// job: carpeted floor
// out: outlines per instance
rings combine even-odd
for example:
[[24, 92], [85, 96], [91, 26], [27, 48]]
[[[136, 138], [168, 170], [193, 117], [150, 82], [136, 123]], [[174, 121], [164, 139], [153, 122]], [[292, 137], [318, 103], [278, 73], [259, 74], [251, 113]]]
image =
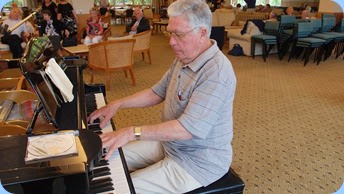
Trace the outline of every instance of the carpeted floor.
[[[233, 142], [234, 154], [232, 167], [246, 183], [245, 193], [332, 193], [339, 189], [344, 180], [344, 60], [331, 58], [317, 66], [311, 62], [305, 68], [301, 60], [294, 59], [289, 63], [285, 60], [279, 61], [276, 55], [270, 55], [265, 64], [261, 57], [252, 58], [228, 56], [232, 63], [238, 80], [234, 108], [234, 138]], [[106, 93], [108, 101], [126, 96], [151, 86], [160, 79], [174, 58], [173, 53], [168, 44], [168, 39], [161, 34], [154, 34], [151, 38], [151, 44], [152, 64], [144, 63], [139, 54], [135, 55], [135, 74], [137, 81], [137, 85], [132, 87], [130, 78], [125, 78], [123, 72], [112, 73], [111, 90]], [[162, 105], [156, 107], [120, 110], [114, 118], [117, 128], [133, 125], [140, 125], [160, 122]], [[104, 72], [95, 72], [95, 82], [105, 82]], [[123, 26], [112, 28], [114, 33], [120, 34], [123, 30]], [[85, 75], [86, 81], [90, 80], [87, 70]], [[224, 48], [224, 53], [228, 52], [228, 46]]]

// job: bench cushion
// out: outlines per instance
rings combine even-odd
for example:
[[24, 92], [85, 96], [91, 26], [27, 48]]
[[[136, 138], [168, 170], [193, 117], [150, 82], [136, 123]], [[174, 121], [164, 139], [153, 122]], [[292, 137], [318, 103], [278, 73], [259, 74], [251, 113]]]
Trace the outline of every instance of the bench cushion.
[[191, 191], [186, 194], [196, 194], [200, 193], [204, 194], [213, 193], [243, 193], [244, 187], [245, 185], [241, 178], [231, 169], [229, 169], [229, 171], [221, 178], [215, 182], [211, 184], [206, 187], [202, 187], [192, 191]]

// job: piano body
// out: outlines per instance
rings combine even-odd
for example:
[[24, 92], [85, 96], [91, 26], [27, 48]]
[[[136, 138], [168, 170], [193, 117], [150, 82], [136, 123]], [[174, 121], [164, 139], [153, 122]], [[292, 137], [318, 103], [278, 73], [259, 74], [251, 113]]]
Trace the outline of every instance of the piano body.
[[110, 132], [115, 129], [113, 121], [109, 122], [102, 130], [98, 124], [87, 125], [87, 117], [92, 111], [105, 105], [105, 87], [102, 85], [86, 85], [83, 81], [83, 68], [87, 67], [86, 61], [78, 59], [68, 59], [59, 61], [64, 65], [66, 74], [74, 86], [73, 89], [74, 98], [72, 102], [66, 103], [62, 103], [56, 110], [52, 110], [55, 114], [56, 123], [55, 124], [60, 129], [67, 130], [65, 129], [79, 130], [78, 156], [64, 158], [30, 164], [25, 164], [24, 158], [26, 153], [27, 139], [27, 135], [0, 136], [0, 178], [2, 186], [8, 191], [12, 193], [52, 193], [58, 190], [63, 193], [115, 193], [119, 194], [126, 193], [135, 193], [135, 192], [125, 160], [121, 147], [113, 154], [111, 160], [107, 161], [103, 160], [104, 150], [98, 134]]

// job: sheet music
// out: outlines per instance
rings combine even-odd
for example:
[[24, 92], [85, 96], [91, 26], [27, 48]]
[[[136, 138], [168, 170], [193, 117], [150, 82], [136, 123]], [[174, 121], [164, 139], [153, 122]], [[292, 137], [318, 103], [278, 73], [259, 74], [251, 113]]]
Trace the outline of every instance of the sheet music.
[[53, 58], [52, 58], [48, 61], [46, 69], [45, 70], [46, 73], [58, 89], [59, 89], [64, 100], [64, 102], [71, 102], [74, 98], [74, 96], [72, 92], [73, 90], [73, 84], [72, 84], [67, 76], [58, 64], [57, 64], [55, 59]]

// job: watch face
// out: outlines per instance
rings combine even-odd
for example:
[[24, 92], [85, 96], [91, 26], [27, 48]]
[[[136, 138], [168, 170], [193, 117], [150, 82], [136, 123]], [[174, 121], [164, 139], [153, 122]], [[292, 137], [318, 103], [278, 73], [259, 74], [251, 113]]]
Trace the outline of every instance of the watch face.
[[135, 137], [138, 141], [140, 139], [141, 131], [141, 127], [134, 127], [134, 131]]

